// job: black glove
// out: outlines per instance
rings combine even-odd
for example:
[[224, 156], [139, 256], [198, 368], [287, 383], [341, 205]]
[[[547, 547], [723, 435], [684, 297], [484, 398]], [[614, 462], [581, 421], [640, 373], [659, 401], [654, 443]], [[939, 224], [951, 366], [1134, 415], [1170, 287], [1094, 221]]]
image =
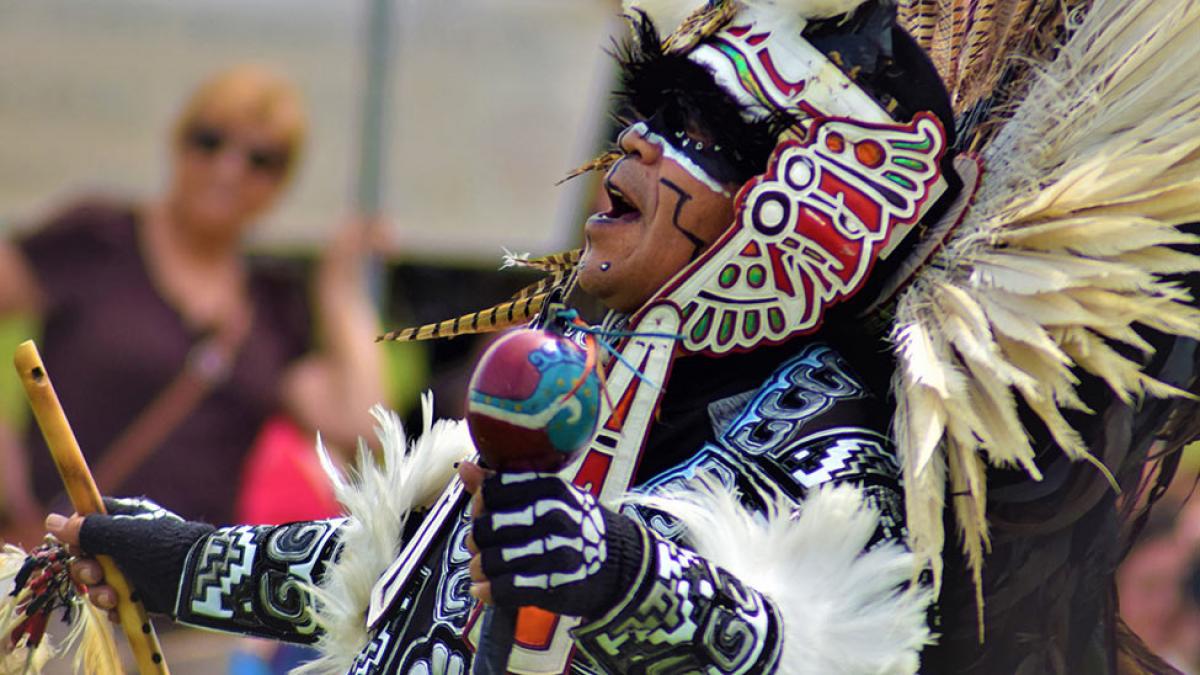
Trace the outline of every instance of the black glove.
[[600, 616], [617, 603], [635, 584], [644, 556], [643, 535], [636, 523], [599, 505], [592, 495], [566, 483], [554, 474], [522, 473], [503, 473], [488, 478], [481, 487], [485, 511], [472, 525], [475, 542], [481, 553], [483, 572], [491, 583], [492, 597], [499, 606], [536, 606], [561, 614], [590, 618]]
[[186, 521], [148, 499], [125, 499], [103, 498], [108, 515], [93, 514], [86, 517], [80, 531], [80, 546], [87, 554], [111, 556], [136, 590], [136, 595], [150, 612], [169, 614], [173, 612], [179, 583], [187, 556], [193, 544], [215, 529], [212, 525]]

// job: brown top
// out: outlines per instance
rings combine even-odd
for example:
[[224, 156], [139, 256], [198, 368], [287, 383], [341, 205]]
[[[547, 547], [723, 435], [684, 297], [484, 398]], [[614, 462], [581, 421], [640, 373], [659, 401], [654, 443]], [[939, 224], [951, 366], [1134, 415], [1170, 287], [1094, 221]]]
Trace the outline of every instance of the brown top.
[[[86, 457], [95, 469], [101, 454], [180, 371], [191, 347], [205, 335], [189, 329], [178, 312], [157, 293], [142, 259], [136, 230], [139, 220], [132, 207], [90, 202], [72, 207], [19, 243], [45, 293], [44, 330], [40, 345], [46, 366]], [[187, 518], [230, 523], [243, 460], [265, 418], [279, 408], [279, 380], [287, 366], [307, 351], [310, 337], [309, 311], [299, 275], [286, 273], [280, 264], [257, 260], [250, 266], [250, 293], [255, 319], [228, 380], [216, 386], [143, 465], [115, 491], [119, 495], [145, 495]], [[62, 486], [36, 427], [28, 435], [35, 492], [44, 503], [62, 508]]]

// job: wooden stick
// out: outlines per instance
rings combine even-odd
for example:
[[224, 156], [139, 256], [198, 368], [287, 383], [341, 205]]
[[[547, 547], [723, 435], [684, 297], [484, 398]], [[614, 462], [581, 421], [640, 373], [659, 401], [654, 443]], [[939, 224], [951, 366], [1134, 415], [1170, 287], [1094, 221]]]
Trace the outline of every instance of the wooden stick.
[[[33, 341], [24, 341], [15, 351], [14, 362], [33, 411], [75, 511], [82, 515], [106, 512], [101, 497]], [[130, 585], [110, 556], [95, 556], [103, 570], [106, 583], [115, 590], [118, 598], [117, 610], [122, 628], [129, 642], [141, 675], [170, 675], [158, 639], [143, 605], [133, 598]]]

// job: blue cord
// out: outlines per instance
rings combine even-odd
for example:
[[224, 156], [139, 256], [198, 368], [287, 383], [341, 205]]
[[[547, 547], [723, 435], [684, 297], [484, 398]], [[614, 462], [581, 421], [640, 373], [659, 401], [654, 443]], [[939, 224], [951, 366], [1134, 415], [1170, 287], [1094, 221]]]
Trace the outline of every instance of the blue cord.
[[[675, 340], [682, 340], [685, 336], [678, 334], [630, 331], [616, 331], [571, 323], [570, 328], [597, 337], [597, 342], [620, 363], [630, 370], [633, 374], [645, 383], [655, 389], [659, 389], [660, 385], [652, 382], [630, 362], [613, 347], [605, 338], [639, 337], [658, 338], [665, 338]], [[563, 309], [554, 313], [553, 318], [561, 318], [569, 322], [579, 318], [578, 310], [572, 309]]]

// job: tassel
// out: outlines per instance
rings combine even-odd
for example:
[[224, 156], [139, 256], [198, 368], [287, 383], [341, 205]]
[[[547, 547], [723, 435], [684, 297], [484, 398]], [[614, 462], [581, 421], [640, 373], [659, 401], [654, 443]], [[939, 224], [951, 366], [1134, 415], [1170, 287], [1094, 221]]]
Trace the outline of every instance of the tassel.
[[[86, 588], [70, 579], [68, 568], [72, 558], [60, 542], [47, 537], [47, 541], [27, 554], [16, 546], [6, 545], [0, 556], [0, 582], [12, 582], [12, 590], [0, 602], [0, 673], [11, 675], [40, 673], [48, 661], [59, 653], [74, 652], [73, 662], [75, 671], [89, 674], [120, 675], [123, 671], [109, 622], [104, 612], [86, 600]], [[54, 648], [45, 634], [52, 614], [59, 609], [69, 630], [59, 649]]]

